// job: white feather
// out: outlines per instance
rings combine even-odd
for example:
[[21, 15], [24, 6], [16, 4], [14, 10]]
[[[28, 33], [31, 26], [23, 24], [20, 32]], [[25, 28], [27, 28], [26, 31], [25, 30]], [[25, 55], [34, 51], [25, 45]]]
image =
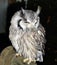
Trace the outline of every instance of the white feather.
[[[32, 19], [36, 16], [34, 15], [36, 13], [30, 10], [27, 11], [27, 9], [24, 17], [22, 16], [21, 15], [21, 11], [19, 11], [16, 13], [15, 14], [12, 18], [11, 20], [11, 24], [9, 30], [9, 39], [10, 39], [12, 44], [16, 51], [17, 52], [23, 56], [25, 58], [32, 59], [34, 61], [35, 60], [41, 62], [43, 62], [43, 57], [44, 51], [43, 53], [44, 49], [43, 46], [45, 42], [45, 38], [44, 34], [45, 36], [45, 31], [43, 27], [40, 23], [40, 17], [37, 16], [35, 17], [39, 19], [37, 20], [36, 21], [35, 23], [35, 19]], [[28, 15], [27, 18], [27, 20], [26, 20], [23, 18], [27, 15]], [[17, 25], [20, 24], [20, 26], [23, 28], [21, 28]], [[38, 8], [38, 15], [40, 11]], [[17, 22], [21, 19], [22, 19], [19, 23]], [[27, 22], [28, 22], [29, 20], [29, 23], [24, 23]], [[37, 23], [36, 25], [34, 24]], [[29, 16], [28, 14], [29, 12]], [[32, 15], [33, 13], [33, 17]]]

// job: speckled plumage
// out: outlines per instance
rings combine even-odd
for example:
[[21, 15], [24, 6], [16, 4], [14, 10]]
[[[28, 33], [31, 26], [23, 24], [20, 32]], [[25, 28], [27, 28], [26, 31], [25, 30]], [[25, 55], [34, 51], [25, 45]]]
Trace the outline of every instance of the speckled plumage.
[[15, 13], [11, 20], [11, 24], [9, 30], [9, 39], [10, 39], [13, 46], [18, 54], [19, 54], [25, 58], [31, 59], [31, 61], [36, 61], [34, 60], [41, 62], [43, 62], [44, 49], [45, 45], [44, 46], [45, 40], [45, 31], [44, 27], [40, 24], [40, 19], [39, 15], [40, 11], [40, 7], [39, 6], [36, 12], [29, 10], [25, 10], [23, 9]]

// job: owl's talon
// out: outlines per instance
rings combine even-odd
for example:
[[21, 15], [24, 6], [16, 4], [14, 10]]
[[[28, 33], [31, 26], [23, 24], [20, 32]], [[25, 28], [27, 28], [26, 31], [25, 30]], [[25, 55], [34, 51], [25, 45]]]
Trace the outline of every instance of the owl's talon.
[[28, 61], [30, 59], [27, 58], [23, 60], [24, 63]]
[[29, 65], [31, 62], [34, 62], [35, 64], [36, 60], [29, 59], [30, 60], [26, 63]]
[[16, 57], [21, 56], [21, 54], [16, 53]]
[[33, 60], [29, 60], [27, 64], [29, 65], [32, 61]]
[[[28, 65], [32, 62], [32, 60], [27, 58], [22, 61], [25, 63], [27, 62]], [[34, 62], [35, 62], [35, 61], [34, 60]]]

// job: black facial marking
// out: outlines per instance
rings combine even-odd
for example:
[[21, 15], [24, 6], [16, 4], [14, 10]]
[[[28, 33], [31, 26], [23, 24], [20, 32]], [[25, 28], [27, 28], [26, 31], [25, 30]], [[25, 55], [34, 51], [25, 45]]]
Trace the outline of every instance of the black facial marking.
[[19, 22], [23, 19], [21, 19], [17, 22]]
[[20, 25], [20, 21], [21, 23], [22, 19], [19, 19], [18, 22], [18, 26], [21, 30], [22, 28]]
[[37, 23], [36, 21], [35, 26]]

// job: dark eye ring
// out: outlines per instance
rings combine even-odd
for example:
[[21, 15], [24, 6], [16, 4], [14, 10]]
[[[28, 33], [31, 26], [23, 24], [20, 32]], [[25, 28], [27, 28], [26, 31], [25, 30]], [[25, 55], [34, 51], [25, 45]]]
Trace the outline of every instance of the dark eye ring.
[[23, 19], [21, 19], [17, 22], [19, 22]]
[[22, 19], [19, 19], [18, 21], [18, 25], [20, 28], [20, 24], [19, 24]]

